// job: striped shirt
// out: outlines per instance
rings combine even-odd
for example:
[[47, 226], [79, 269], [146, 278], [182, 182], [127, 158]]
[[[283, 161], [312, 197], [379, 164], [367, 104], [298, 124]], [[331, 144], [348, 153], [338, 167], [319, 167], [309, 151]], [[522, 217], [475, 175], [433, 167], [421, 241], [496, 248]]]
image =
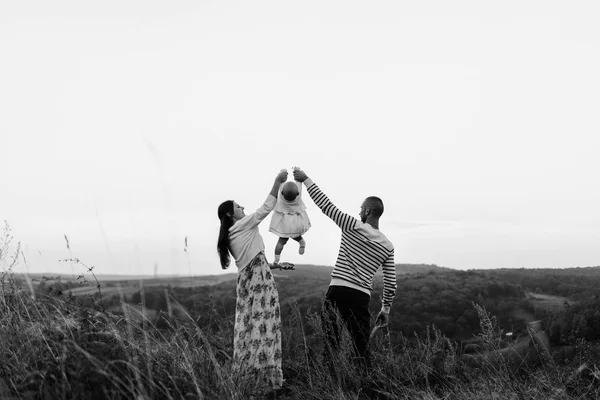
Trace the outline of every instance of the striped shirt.
[[340, 283], [345, 286], [349, 286], [370, 294], [373, 282], [373, 278], [378, 269], [382, 266], [384, 283], [382, 303], [382, 311], [389, 313], [392, 302], [395, 295], [397, 286], [394, 259], [394, 248], [392, 244], [382, 232], [368, 224], [340, 211], [311, 180], [307, 179], [305, 183], [310, 196], [318, 207], [341, 228], [342, 234], [340, 248], [334, 269], [332, 273], [332, 286]]

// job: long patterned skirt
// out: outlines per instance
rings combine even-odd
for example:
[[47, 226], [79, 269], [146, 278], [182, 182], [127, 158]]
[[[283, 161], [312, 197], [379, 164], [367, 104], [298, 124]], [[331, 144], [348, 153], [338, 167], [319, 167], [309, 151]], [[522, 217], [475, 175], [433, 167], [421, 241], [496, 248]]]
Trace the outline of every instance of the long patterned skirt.
[[237, 280], [237, 299], [234, 332], [234, 344], [233, 367], [234, 372], [244, 385], [253, 390], [265, 391], [282, 388], [283, 378], [281, 364], [282, 359], [281, 346], [281, 327], [280, 310], [278, 294], [270, 268], [264, 254], [260, 252], [249, 264], [239, 272]]

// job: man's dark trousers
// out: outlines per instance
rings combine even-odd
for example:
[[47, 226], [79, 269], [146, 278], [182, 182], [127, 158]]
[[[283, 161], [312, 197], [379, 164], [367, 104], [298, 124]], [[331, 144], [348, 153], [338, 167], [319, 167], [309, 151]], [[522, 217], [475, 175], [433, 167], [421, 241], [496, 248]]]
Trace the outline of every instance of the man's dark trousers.
[[341, 319], [343, 324], [347, 327], [355, 347], [358, 364], [367, 367], [370, 365], [370, 358], [368, 352], [368, 345], [370, 329], [370, 314], [369, 310], [370, 296], [364, 292], [351, 288], [343, 286], [330, 286], [326, 294], [322, 314], [323, 327], [330, 346], [335, 351], [339, 348], [341, 336], [341, 328], [337, 323], [335, 316], [337, 311]]

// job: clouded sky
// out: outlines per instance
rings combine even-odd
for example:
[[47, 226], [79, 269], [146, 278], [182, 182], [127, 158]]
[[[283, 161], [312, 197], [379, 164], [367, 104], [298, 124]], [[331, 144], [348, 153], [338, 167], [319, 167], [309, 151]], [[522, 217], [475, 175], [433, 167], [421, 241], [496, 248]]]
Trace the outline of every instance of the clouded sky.
[[[2, 2], [0, 10], [0, 219], [9, 223], [16, 241], [21, 241], [30, 271], [79, 272], [79, 267], [56, 261], [74, 255], [101, 273], [152, 274], [156, 266], [161, 274], [209, 274], [221, 272], [215, 250], [218, 227], [216, 212], [219, 202], [232, 198], [251, 211], [261, 206], [279, 169], [299, 165], [343, 211], [356, 215], [365, 196], [380, 195], [386, 207], [380, 226], [395, 245], [397, 263], [433, 263], [454, 268], [563, 267], [600, 265], [600, 188], [598, 183], [600, 136], [600, 29], [595, 2], [521, 1], [490, 2], [328, 1], [283, 2], [279, 1], [119, 1], [87, 2], [58, 0], [51, 2]], [[284, 248], [283, 260], [334, 265], [340, 235], [335, 225], [323, 216], [306, 193], [304, 198], [312, 223], [305, 256], [299, 257], [295, 241]], [[277, 238], [268, 232], [269, 216], [261, 228], [270, 260]]]

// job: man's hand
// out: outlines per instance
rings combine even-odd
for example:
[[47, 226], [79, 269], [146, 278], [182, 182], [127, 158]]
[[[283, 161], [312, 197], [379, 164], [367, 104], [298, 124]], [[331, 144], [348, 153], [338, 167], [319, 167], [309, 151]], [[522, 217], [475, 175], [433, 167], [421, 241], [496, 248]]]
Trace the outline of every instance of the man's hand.
[[385, 313], [382, 311], [380, 311], [376, 318], [375, 325], [371, 331], [370, 336], [371, 339], [379, 329], [388, 325], [389, 319], [389, 314]]
[[302, 183], [303, 182], [307, 179], [308, 179], [308, 177], [304, 171], [299, 168], [294, 168], [293, 175], [295, 180]]
[[389, 322], [389, 314], [385, 313], [382, 311], [380, 311], [376, 318], [375, 325], [381, 327], [387, 326]]
[[276, 181], [282, 183], [286, 181], [288, 176], [288, 173], [286, 169], [282, 169], [278, 174], [276, 178]]

